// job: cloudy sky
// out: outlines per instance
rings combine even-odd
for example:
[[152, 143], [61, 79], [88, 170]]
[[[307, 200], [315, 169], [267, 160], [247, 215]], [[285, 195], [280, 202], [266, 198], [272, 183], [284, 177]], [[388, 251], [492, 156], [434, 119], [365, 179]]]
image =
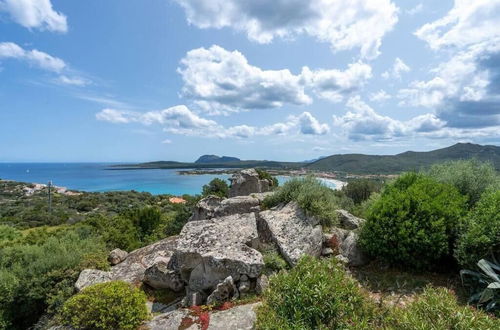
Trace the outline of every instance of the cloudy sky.
[[108, 161], [193, 160], [202, 154], [228, 155], [248, 159], [302, 160], [338, 153], [392, 154], [408, 150], [430, 150], [464, 141], [500, 145], [500, 0], [220, 0], [94, 0], [76, 1], [54, 0], [0, 0], [0, 161]]

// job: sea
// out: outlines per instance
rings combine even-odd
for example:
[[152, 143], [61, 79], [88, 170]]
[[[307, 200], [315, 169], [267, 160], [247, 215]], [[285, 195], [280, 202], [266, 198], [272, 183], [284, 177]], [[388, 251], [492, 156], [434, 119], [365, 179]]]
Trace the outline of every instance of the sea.
[[[162, 194], [180, 195], [187, 194], [193, 195], [201, 193], [203, 186], [215, 178], [227, 180], [230, 176], [226, 174], [216, 174], [182, 175], [178, 173], [181, 169], [112, 169], [113, 163], [0, 163], [0, 179], [24, 182], [46, 184], [51, 180], [53, 185], [70, 189], [90, 192], [127, 191], [133, 190], [141, 192], [148, 192], [155, 195]], [[342, 186], [343, 182], [335, 180], [320, 179], [331, 189], [338, 189]], [[278, 176], [277, 179], [281, 185], [292, 177], [286, 176]]]

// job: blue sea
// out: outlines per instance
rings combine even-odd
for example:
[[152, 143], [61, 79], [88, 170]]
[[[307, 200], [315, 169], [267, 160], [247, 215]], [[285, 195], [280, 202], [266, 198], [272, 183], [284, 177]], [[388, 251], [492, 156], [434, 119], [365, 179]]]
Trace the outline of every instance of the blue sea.
[[[169, 194], [176, 195], [189, 194], [193, 195], [201, 193], [202, 187], [216, 177], [227, 180], [230, 176], [221, 174], [215, 175], [208, 174], [198, 175], [178, 175], [178, 169], [151, 169], [129, 170], [116, 170], [110, 169], [111, 163], [0, 163], [0, 179], [34, 183], [46, 183], [51, 180], [54, 185], [70, 189], [91, 192], [120, 191], [132, 190], [154, 194]], [[329, 181], [323, 181], [332, 188], [336, 188], [336, 183]], [[283, 176], [278, 178], [280, 184], [291, 178]]]

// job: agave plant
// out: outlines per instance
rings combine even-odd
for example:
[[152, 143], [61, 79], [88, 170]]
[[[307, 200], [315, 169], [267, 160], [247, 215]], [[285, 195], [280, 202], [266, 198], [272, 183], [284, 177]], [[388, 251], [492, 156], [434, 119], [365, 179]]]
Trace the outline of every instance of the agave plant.
[[472, 294], [469, 299], [469, 303], [477, 304], [477, 306], [485, 309], [486, 311], [500, 313], [500, 265], [495, 263], [490, 262], [482, 258], [477, 264], [483, 273], [481, 273], [469, 270], [461, 270], [460, 274], [463, 284], [469, 286], [472, 290]]

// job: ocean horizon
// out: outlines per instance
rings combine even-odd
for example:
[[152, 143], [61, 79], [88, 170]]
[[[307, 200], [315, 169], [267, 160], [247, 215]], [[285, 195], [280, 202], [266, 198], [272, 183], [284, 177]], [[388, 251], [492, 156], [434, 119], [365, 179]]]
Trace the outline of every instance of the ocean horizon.
[[[191, 195], [200, 194], [203, 186], [215, 178], [228, 179], [231, 175], [223, 174], [212, 174], [182, 175], [177, 173], [183, 169], [113, 169], [109, 166], [121, 163], [43, 163], [39, 162], [33, 163], [5, 163], [0, 163], [0, 179], [32, 183], [46, 184], [51, 180], [53, 185], [75, 190], [90, 192], [125, 191], [135, 190], [141, 192], [148, 192], [155, 195], [163, 194], [180, 195], [187, 194]], [[336, 180], [321, 179], [326, 185], [333, 189], [339, 189], [343, 183]], [[287, 176], [277, 176], [279, 183], [283, 183], [291, 178]]]

